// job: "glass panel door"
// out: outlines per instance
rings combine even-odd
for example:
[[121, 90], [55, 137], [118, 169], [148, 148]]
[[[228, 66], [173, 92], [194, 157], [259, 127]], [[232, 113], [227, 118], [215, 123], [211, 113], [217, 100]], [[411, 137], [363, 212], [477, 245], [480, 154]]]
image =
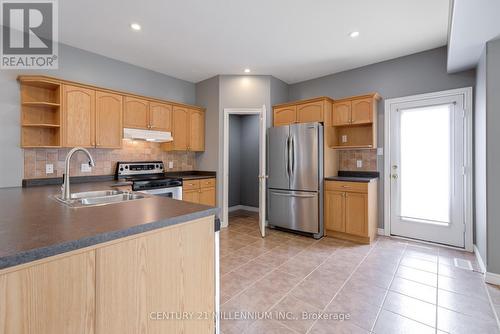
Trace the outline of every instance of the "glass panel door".
[[462, 171], [464, 164], [465, 153], [463, 101], [459, 96], [449, 96], [445, 97], [421, 100], [391, 105], [390, 121], [391, 145], [390, 153], [391, 165], [391, 234], [406, 237], [461, 247], [464, 247], [464, 191], [465, 177]]

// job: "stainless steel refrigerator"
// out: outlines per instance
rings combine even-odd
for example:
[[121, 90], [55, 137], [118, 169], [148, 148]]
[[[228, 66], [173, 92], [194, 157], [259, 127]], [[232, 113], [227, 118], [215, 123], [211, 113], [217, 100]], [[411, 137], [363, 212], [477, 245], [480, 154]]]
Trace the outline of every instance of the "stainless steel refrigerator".
[[268, 132], [268, 173], [269, 177], [268, 184], [268, 224], [272, 227], [278, 227], [311, 234], [315, 238], [323, 237], [323, 198], [322, 194], [323, 182], [323, 126], [319, 123], [305, 123], [300, 124], [270, 128]]

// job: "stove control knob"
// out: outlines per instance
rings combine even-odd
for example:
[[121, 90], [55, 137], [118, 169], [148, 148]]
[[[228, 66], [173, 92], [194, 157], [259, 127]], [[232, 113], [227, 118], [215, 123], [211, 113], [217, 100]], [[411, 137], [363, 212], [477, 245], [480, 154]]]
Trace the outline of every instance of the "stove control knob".
[[120, 171], [123, 171], [124, 170], [122, 166], [120, 169]]
[[129, 168], [127, 164], [125, 167], [125, 169], [128, 169]]

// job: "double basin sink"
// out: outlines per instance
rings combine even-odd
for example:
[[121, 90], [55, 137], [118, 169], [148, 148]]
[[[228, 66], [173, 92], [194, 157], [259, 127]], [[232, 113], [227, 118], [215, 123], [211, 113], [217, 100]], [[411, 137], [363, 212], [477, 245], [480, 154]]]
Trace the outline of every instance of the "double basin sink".
[[54, 196], [58, 201], [67, 205], [74, 208], [95, 206], [118, 203], [131, 201], [143, 199], [149, 197], [148, 195], [140, 193], [131, 192], [116, 190], [99, 190], [97, 191], [82, 192], [76, 193], [72, 193], [70, 199], [66, 200], [62, 199], [60, 195]]

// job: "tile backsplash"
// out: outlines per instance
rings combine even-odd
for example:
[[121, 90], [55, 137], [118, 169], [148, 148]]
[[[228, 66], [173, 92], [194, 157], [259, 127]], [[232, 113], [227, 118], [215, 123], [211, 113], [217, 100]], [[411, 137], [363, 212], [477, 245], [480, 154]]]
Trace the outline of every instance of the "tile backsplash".
[[[91, 172], [81, 172], [81, 164], [85, 164], [89, 162], [84, 154], [79, 152], [74, 156], [71, 162], [70, 169], [72, 176], [109, 175], [114, 175], [117, 161], [139, 161], [154, 160], [163, 161], [167, 171], [195, 170], [195, 153], [191, 152], [166, 152], [160, 149], [160, 143], [153, 143], [149, 142], [124, 140], [122, 149], [88, 149], [95, 160], [96, 165]], [[43, 178], [62, 177], [64, 170], [64, 164], [66, 155], [70, 149], [24, 149], [24, 179]], [[52, 174], [46, 174], [46, 164], [52, 164], [54, 169]], [[168, 170], [168, 162], [173, 161], [173, 168]]]
[[[377, 171], [377, 149], [372, 149], [368, 150], [339, 150], [339, 169], [347, 171]], [[362, 161], [362, 167], [358, 168], [357, 163], [358, 160]]]

